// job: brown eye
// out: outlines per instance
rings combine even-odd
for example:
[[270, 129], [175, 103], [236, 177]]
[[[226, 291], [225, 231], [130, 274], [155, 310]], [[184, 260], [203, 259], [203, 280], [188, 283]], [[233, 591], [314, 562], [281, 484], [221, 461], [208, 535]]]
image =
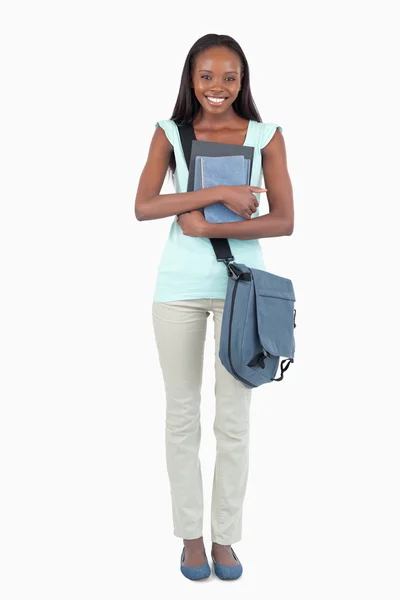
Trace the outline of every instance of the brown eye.
[[[235, 81], [235, 78], [231, 77], [229, 77], [225, 79], [232, 79], [230, 80]], [[202, 75], [204, 76], [200, 76], [202, 77], [200, 78], [211, 77], [207, 75]]]

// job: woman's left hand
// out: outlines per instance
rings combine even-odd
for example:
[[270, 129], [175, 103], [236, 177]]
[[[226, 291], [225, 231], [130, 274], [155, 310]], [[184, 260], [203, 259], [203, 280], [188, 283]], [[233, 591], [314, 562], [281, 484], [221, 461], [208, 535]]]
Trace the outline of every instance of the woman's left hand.
[[202, 212], [199, 210], [195, 210], [182, 214], [178, 216], [178, 222], [184, 234], [193, 237], [205, 237], [205, 230], [207, 222], [204, 217]]

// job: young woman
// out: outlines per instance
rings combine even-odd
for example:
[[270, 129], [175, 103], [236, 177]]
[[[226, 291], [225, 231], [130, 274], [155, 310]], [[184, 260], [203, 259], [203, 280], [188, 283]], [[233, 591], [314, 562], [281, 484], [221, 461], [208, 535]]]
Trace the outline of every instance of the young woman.
[[[135, 203], [136, 218], [140, 221], [175, 216], [159, 265], [153, 305], [153, 324], [166, 393], [166, 426], [165, 433], [167, 468], [170, 483], [174, 534], [183, 539], [181, 571], [187, 578], [196, 579], [209, 576], [210, 570], [203, 542], [203, 497], [201, 467], [198, 454], [200, 442], [200, 402], [204, 346], [208, 315], [213, 314], [215, 346], [215, 416], [216, 458], [213, 483], [211, 525], [212, 548], [211, 553], [216, 574], [223, 579], [238, 578], [243, 568], [231, 545], [241, 540], [242, 510], [248, 476], [250, 390], [228, 373], [219, 360], [219, 342], [228, 278], [225, 264], [217, 261], [209, 238], [228, 238], [235, 261], [254, 268], [265, 269], [259, 238], [292, 235], [294, 219], [292, 186], [288, 172], [282, 128], [272, 123], [263, 123], [257, 110], [250, 90], [249, 69], [245, 55], [237, 42], [228, 35], [209, 34], [199, 39], [190, 50], [184, 65], [178, 97], [171, 119], [157, 122], [146, 163], [140, 178]], [[254, 159], [250, 186], [219, 186], [187, 193], [188, 171], [176, 123], [192, 123], [197, 140], [254, 146]], [[211, 224], [206, 222], [200, 208], [220, 202], [246, 219], [238, 222]], [[159, 195], [168, 169], [172, 172], [176, 193]], [[268, 190], [269, 213], [259, 217], [259, 194]], [[259, 187], [263, 176], [267, 189]]]

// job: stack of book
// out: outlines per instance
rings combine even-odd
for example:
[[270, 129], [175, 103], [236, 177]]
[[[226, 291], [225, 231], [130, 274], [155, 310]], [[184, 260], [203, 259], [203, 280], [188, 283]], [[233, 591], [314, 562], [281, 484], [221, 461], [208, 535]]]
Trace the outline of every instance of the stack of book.
[[[202, 189], [222, 185], [234, 186], [245, 185], [250, 185], [252, 165], [254, 152], [254, 147], [212, 142], [205, 142], [194, 140], [192, 146], [189, 172], [188, 191]], [[245, 218], [235, 213], [219, 202], [202, 209], [205, 218], [208, 222], [215, 223], [241, 221]]]

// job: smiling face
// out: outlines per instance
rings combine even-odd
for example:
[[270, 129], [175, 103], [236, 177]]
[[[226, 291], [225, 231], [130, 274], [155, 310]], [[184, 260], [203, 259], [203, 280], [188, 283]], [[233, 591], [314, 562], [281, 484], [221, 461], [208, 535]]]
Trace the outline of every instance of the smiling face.
[[204, 111], [211, 114], [221, 114], [232, 110], [231, 106], [237, 97], [241, 87], [242, 70], [239, 57], [233, 52], [225, 47], [213, 47], [199, 54], [196, 58], [193, 69], [192, 80], [192, 84], [195, 95], [201, 106]]

